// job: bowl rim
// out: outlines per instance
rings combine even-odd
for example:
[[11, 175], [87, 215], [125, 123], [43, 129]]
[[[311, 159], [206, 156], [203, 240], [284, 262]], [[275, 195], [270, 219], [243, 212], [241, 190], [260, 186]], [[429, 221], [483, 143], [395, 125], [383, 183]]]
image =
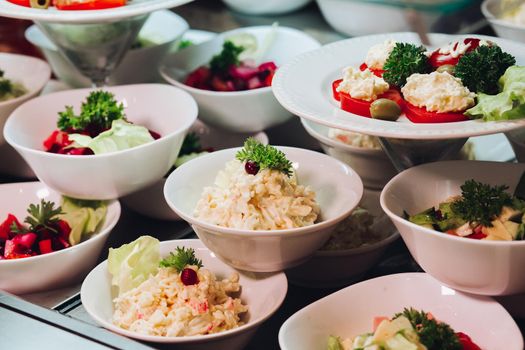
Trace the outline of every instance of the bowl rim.
[[[160, 142], [164, 142], [179, 133], [190, 127], [196, 121], [198, 114], [198, 107], [196, 101], [188, 92], [171, 85], [156, 83], [151, 84], [133, 84], [108, 87], [103, 88], [107, 91], [112, 92], [119, 91], [123, 88], [126, 90], [130, 89], [133, 90], [147, 88], [176, 89], [177, 93], [182, 93], [183, 98], [187, 100], [190, 111], [191, 117], [189, 117], [187, 122], [183, 123], [175, 130], [160, 137], [160, 138], [144, 144], [130, 148], [117, 151], [99, 154], [76, 156], [78, 155], [59, 154], [50, 152], [21, 145], [13, 139], [11, 135], [7, 131], [11, 126], [13, 115], [17, 114], [18, 110], [28, 102], [34, 103], [35, 99], [30, 100], [15, 109], [11, 114], [7, 120], [4, 127], [3, 134], [6, 141], [14, 148], [29, 153], [42, 156], [59, 159], [99, 159], [115, 157], [149, 147]], [[38, 97], [43, 98], [56, 95], [62, 95], [66, 96], [70, 94], [77, 94], [81, 92], [86, 92], [84, 99], [88, 92], [93, 91], [93, 88], [84, 88], [55, 92]]]
[[36, 95], [43, 89], [50, 79], [51, 75], [51, 68], [47, 62], [39, 58], [31, 56], [25, 55], [6, 52], [0, 52], [0, 61], [2, 56], [12, 56], [17, 59], [19, 63], [23, 66], [24, 65], [23, 60], [29, 63], [33, 64], [37, 62], [43, 68], [47, 70], [46, 78], [42, 81], [37, 84], [37, 89], [29, 90], [25, 93], [15, 98], [6, 100], [4, 101], [0, 101], [0, 108], [11, 104], [15, 104]]
[[[176, 52], [166, 56], [159, 66], [159, 72], [164, 79], [171, 84], [185, 89], [188, 91], [197, 95], [206, 96], [223, 96], [234, 97], [254, 95], [255, 94], [269, 93], [273, 90], [271, 86], [258, 88], [249, 90], [233, 91], [216, 91], [196, 88], [186, 85], [181, 81], [170, 76], [170, 75], [165, 72], [171, 68], [166, 65], [169, 58], [169, 56], [178, 54]], [[257, 25], [253, 26], [243, 27], [230, 30], [219, 33], [214, 37], [197, 45], [204, 44], [212, 40], [222, 40], [227, 36], [240, 32], [245, 32], [251, 30], [257, 31], [270, 30], [274, 27], [271, 25]], [[284, 32], [297, 34], [307, 39], [316, 44], [318, 48], [321, 47], [320, 42], [316, 39], [303, 31], [287, 26], [283, 26], [279, 25], [275, 30]], [[272, 59], [271, 62], [275, 62]], [[207, 64], [208, 62], [203, 63]]]
[[[184, 167], [193, 166], [190, 162], [185, 163], [173, 171], [166, 181], [163, 192], [167, 203], [180, 217], [191, 225], [204, 229], [213, 234], [223, 234], [242, 237], [260, 238], [269, 237], [295, 237], [309, 234], [335, 225], [349, 216], [358, 205], [363, 196], [364, 188], [362, 180], [355, 170], [343, 162], [327, 155], [323, 153], [296, 147], [278, 146], [274, 146], [285, 153], [288, 151], [315, 155], [324, 158], [332, 164], [331, 168], [337, 166], [345, 169], [346, 173], [355, 176], [358, 186], [355, 190], [359, 198], [354, 205], [349, 207], [341, 213], [334, 217], [328, 220], [322, 220], [311, 225], [296, 228], [275, 230], [252, 230], [224, 227], [206, 222], [191, 215], [187, 215], [176, 208], [169, 198], [168, 188], [173, 180], [169, 180], [176, 171]], [[207, 154], [199, 158], [213, 157], [220, 153], [232, 153], [243, 148], [241, 147], [225, 149]]]
[[525, 31], [525, 25], [519, 25], [496, 17], [496, 15], [489, 10], [489, 5], [494, 4], [500, 1], [501, 0], [484, 0], [481, 5], [481, 12], [490, 23], [493, 24], [518, 30]]
[[[414, 170], [412, 169], [431, 168], [438, 166], [446, 167], [448, 162], [450, 168], [453, 168], [451, 164], [464, 163], [469, 162], [471, 165], [473, 161], [463, 160], [450, 160], [423, 164], [407, 169], [393, 177], [385, 186], [380, 196], [380, 205], [383, 210], [391, 219], [393, 221], [409, 227], [414, 230], [421, 230], [423, 234], [429, 234], [439, 239], [449, 240], [451, 242], [461, 242], [466, 245], [470, 244], [477, 245], [486, 245], [504, 247], [511, 245], [516, 246], [525, 246], [525, 240], [502, 241], [484, 240], [470, 239], [463, 237], [455, 236], [420, 226], [405, 219], [394, 213], [386, 204], [386, 198], [390, 191], [391, 192], [393, 187], [396, 186], [398, 181], [403, 178], [410, 175]], [[492, 164], [494, 165], [501, 164], [501, 162], [489, 161], [474, 161], [477, 163]], [[514, 163], [502, 163], [510, 165]]]
[[[103, 228], [97, 233], [86, 240], [72, 246], [46, 254], [42, 254], [25, 258], [15, 259], [4, 259], [0, 260], [0, 267], [7, 267], [11, 264], [13, 267], [22, 263], [31, 263], [46, 259], [47, 258], [53, 256], [57, 257], [65, 252], [69, 252], [80, 249], [96, 241], [104, 239], [104, 241], [114, 228], [120, 219], [121, 213], [121, 205], [118, 199], [113, 199], [109, 200], [105, 200], [107, 203], [108, 212], [106, 216], [104, 224], [105, 228]], [[0, 192], [7, 187], [31, 187], [40, 185], [46, 188], [50, 193], [62, 196], [60, 193], [52, 189], [40, 181], [30, 181], [32, 182], [10, 183], [0, 184]], [[110, 221], [106, 221], [110, 208], [113, 208], [114, 212], [115, 212], [114, 219]]]
[[[257, 327], [269, 318], [280, 308], [286, 297], [288, 290], [288, 279], [283, 271], [268, 273], [260, 273], [260, 275], [270, 275], [266, 278], [274, 278], [277, 282], [283, 286], [283, 293], [280, 295], [275, 307], [266, 312], [266, 314], [254, 320], [250, 320], [244, 324], [236, 328], [212, 334], [191, 336], [171, 337], [144, 335], [121, 328], [91, 313], [86, 309], [91, 317], [93, 317], [97, 323], [107, 329], [121, 334], [131, 338], [158, 343], [173, 343], [173, 344], [197, 342], [205, 342], [236, 335]], [[199, 244], [210, 253], [213, 253], [209, 248], [204, 245], [200, 239], [173, 239], [159, 242], [161, 246], [171, 244], [175, 242], [179, 245], [190, 244]], [[83, 282], [80, 291], [81, 300], [83, 293], [85, 282], [90, 275], [97, 269], [105, 269], [107, 273], [107, 259], [106, 259], [93, 268]], [[227, 264], [217, 257], [214, 258], [221, 263], [236, 271], [241, 271]], [[243, 290], [241, 288], [241, 298], [243, 294]]]
[[[328, 128], [329, 129], [337, 129], [320, 124], [304, 118], [300, 118], [301, 123], [305, 129], [312, 137], [316, 138], [319, 142], [338, 149], [342, 149], [349, 152], [365, 154], [379, 156], [384, 155], [386, 160], [387, 158], [382, 149], [378, 149], [363, 147], [354, 146], [341, 142], [333, 140], [321, 133], [316, 131], [310, 124], [313, 124]], [[347, 130], [340, 129], [339, 130], [345, 131]]]

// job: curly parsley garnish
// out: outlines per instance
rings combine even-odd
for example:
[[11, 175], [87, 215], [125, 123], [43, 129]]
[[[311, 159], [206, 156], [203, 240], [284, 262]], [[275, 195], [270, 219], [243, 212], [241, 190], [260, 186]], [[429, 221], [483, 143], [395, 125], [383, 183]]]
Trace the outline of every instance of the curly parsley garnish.
[[57, 228], [53, 225], [60, 221], [58, 215], [63, 214], [62, 210], [60, 206], [55, 209], [55, 203], [50, 201], [49, 202], [42, 199], [40, 204], [30, 204], [27, 210], [29, 214], [24, 221], [25, 223], [29, 224], [29, 229], [22, 228], [22, 229], [17, 226], [14, 222], [11, 227], [12, 232], [20, 233], [27, 232], [36, 232], [42, 229], [46, 229], [52, 232], [57, 232]]
[[113, 93], [101, 90], [90, 92], [85, 102], [82, 103], [80, 115], [75, 115], [72, 106], [66, 106], [65, 112], [59, 112], [59, 118], [57, 124], [58, 128], [63, 131], [76, 130], [84, 130], [89, 127], [97, 129], [101, 131], [111, 128], [111, 125], [114, 120], [125, 119], [124, 112], [124, 107], [122, 103], [118, 104]]
[[467, 53], [460, 58], [455, 68], [454, 75], [462, 80], [463, 85], [469, 88], [470, 91], [478, 93], [495, 94], [499, 92], [499, 87], [498, 82], [500, 78], [505, 72], [508, 67], [513, 66], [516, 62], [515, 58], [511, 55], [502, 51], [500, 47], [495, 45], [490, 46], [482, 45], [472, 51]]
[[432, 69], [428, 58], [425, 54], [426, 50], [424, 46], [418, 46], [408, 43], [396, 43], [396, 44], [386, 61], [383, 68], [385, 71], [383, 75], [384, 80], [389, 84], [398, 87], [403, 87], [406, 83], [407, 78], [413, 74], [418, 73], [429, 73]]
[[461, 350], [463, 347], [453, 329], [447, 324], [436, 320], [423, 311], [418, 311], [412, 308], [405, 308], [403, 312], [395, 315], [393, 319], [403, 316], [409, 320], [419, 337], [420, 342], [426, 346], [428, 350]]
[[244, 144], [244, 148], [237, 152], [236, 157], [240, 162], [254, 162], [261, 170], [266, 168], [280, 171], [289, 176], [292, 174], [292, 163], [288, 160], [283, 152], [270, 145], [264, 145], [253, 138], [248, 138]]
[[196, 266], [199, 268], [203, 267], [202, 261], [196, 258], [194, 249], [190, 248], [181, 247], [177, 247], [175, 253], [171, 252], [169, 256], [160, 261], [159, 265], [162, 267], [172, 267], [176, 269], [176, 271], [180, 273], [186, 266], [191, 265]]
[[511, 195], [505, 192], [509, 186], [502, 185], [493, 187], [489, 185], [478, 182], [474, 180], [467, 180], [461, 187], [462, 197], [452, 203], [452, 210], [468, 222], [476, 222], [487, 227], [492, 227], [491, 221], [501, 213], [503, 206], [512, 206], [512, 200]]
[[219, 73], [226, 73], [231, 65], [239, 65], [240, 61], [238, 56], [244, 51], [244, 47], [240, 46], [236, 46], [233, 42], [229, 41], [225, 41], [221, 52], [213, 57], [210, 62], [210, 68], [212, 72]]

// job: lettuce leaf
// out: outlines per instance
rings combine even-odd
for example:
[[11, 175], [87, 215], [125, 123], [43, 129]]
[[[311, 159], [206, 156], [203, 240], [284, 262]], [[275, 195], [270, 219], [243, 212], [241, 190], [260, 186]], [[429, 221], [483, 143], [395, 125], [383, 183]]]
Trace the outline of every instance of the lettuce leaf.
[[94, 138], [86, 135], [78, 134], [71, 134], [67, 136], [74, 142], [70, 147], [84, 147], [89, 148], [96, 154], [108, 153], [131, 148], [154, 141], [148, 129], [142, 126], [132, 124], [125, 121], [125, 120], [120, 119], [118, 120], [114, 120], [110, 129], [103, 132]]
[[100, 230], [105, 220], [107, 212], [107, 205], [105, 201], [91, 201], [74, 199], [64, 196], [63, 195], [61, 207], [63, 212], [60, 216], [60, 218], [66, 221], [72, 229], [69, 236], [69, 244], [74, 245], [86, 240]]
[[160, 242], [156, 238], [149, 236], [142, 236], [129, 244], [125, 244], [120, 247], [115, 249], [109, 248], [108, 265], [108, 270], [112, 277], [112, 285], [118, 288], [119, 295], [136, 287], [146, 280], [151, 275], [156, 273], [158, 269], [160, 258]]

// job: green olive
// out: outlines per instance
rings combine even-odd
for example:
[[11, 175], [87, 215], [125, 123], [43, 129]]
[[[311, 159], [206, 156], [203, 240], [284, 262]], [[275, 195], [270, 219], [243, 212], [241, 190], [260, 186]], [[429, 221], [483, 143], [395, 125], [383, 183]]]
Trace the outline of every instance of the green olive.
[[30, 6], [33, 8], [46, 9], [50, 6], [51, 0], [30, 0]]
[[399, 105], [395, 102], [389, 99], [381, 98], [372, 102], [370, 107], [370, 111], [372, 118], [377, 119], [391, 121], [396, 121], [401, 114], [401, 109]]
[[442, 65], [435, 70], [440, 73], [441, 73], [445, 72], [451, 74], [449, 75], [454, 75], [455, 66], [453, 65]]

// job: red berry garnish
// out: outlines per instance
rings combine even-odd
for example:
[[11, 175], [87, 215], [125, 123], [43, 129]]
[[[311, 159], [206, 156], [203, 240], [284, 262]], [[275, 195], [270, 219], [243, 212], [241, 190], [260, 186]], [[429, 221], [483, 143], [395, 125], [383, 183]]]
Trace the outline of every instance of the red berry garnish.
[[192, 285], [198, 284], [199, 283], [199, 279], [196, 271], [192, 269], [188, 268], [185, 268], [181, 273], [180, 277], [183, 284], [187, 286]]
[[255, 175], [257, 174], [260, 169], [257, 163], [251, 161], [247, 161], [245, 164], [245, 170], [248, 174]]

